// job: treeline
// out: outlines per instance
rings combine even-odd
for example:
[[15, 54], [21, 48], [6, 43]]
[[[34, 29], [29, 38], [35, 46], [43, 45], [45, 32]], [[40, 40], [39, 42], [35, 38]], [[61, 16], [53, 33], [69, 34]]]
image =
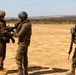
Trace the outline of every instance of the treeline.
[[[65, 24], [63, 23], [68, 24], [76, 24], [76, 20], [74, 19], [30, 19], [30, 21], [34, 24], [53, 24], [51, 23], [56, 24]], [[16, 19], [9, 19], [11, 20], [6, 20], [7, 23], [16, 23], [20, 20]]]

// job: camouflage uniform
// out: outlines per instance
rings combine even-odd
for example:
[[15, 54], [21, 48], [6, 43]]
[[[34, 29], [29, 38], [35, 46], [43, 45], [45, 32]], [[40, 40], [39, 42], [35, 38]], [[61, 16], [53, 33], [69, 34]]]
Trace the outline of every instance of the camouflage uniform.
[[29, 43], [30, 45], [31, 32], [31, 25], [30, 21], [26, 19], [25, 21], [21, 22], [20, 21], [17, 25], [16, 23], [17, 26], [15, 36], [18, 37], [18, 47], [16, 55], [16, 62], [19, 69], [22, 68], [22, 64], [23, 62], [23, 66], [25, 69], [25, 74], [27, 74], [28, 58], [27, 55], [28, 49]]
[[[72, 59], [71, 71], [67, 72], [66, 75], [75, 75], [76, 62], [76, 46], [75, 49]], [[75, 30], [74, 26], [72, 29], [71, 27], [71, 34], [74, 34], [74, 28]], [[72, 42], [74, 42], [75, 45], [76, 43], [76, 39]], [[75, 33], [75, 35], [76, 35], [76, 34]]]
[[[3, 62], [5, 58], [6, 52], [6, 43], [1, 36], [0, 41], [0, 69], [4, 68], [3, 67]], [[0, 21], [0, 29], [1, 30], [5, 27], [6, 27], [6, 25], [5, 21]], [[2, 32], [0, 31], [0, 33]]]
[[[6, 42], [7, 38], [5, 37], [0, 37], [0, 70], [3, 70], [3, 62], [5, 58], [6, 52]], [[1, 10], [0, 11], [0, 35], [3, 31], [3, 28], [6, 27], [6, 22], [4, 20], [5, 12]]]

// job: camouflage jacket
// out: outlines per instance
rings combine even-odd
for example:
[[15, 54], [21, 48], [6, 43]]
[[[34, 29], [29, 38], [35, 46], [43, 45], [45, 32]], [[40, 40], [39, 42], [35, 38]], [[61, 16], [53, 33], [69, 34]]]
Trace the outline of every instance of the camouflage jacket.
[[15, 34], [15, 37], [18, 37], [20, 43], [21, 42], [26, 42], [26, 40], [30, 40], [32, 32], [31, 29], [31, 24], [29, 20], [24, 20], [26, 21], [20, 22], [16, 24], [17, 26]]
[[74, 34], [75, 28], [76, 27], [72, 27], [71, 30], [71, 34]]
[[6, 22], [4, 21], [0, 21], [0, 33], [4, 30], [2, 29], [6, 27]]
[[[0, 34], [4, 32], [4, 28], [6, 27], [6, 22], [4, 21], [0, 21]], [[5, 37], [0, 37], [0, 42], [10, 43], [9, 42], [9, 38]]]

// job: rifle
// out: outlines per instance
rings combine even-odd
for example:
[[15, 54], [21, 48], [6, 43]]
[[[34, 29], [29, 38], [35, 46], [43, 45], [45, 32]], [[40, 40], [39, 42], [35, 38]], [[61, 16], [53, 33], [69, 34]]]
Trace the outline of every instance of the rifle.
[[11, 35], [12, 31], [14, 34], [14, 29], [17, 27], [13, 27], [7, 26], [9, 27], [6, 27], [2, 30], [5, 31], [1, 33], [0, 36], [1, 37], [7, 37], [12, 40], [12, 43], [15, 43], [15, 41], [12, 34]]
[[76, 34], [75, 36], [76, 30], [76, 24], [74, 30], [74, 31], [71, 36], [71, 42], [68, 54], [69, 54], [68, 59], [69, 60], [70, 55], [72, 51], [73, 44], [76, 39]]

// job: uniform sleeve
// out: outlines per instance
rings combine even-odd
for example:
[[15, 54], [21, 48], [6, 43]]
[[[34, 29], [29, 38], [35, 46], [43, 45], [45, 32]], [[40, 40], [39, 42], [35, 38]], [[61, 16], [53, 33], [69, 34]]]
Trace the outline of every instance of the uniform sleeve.
[[26, 24], [23, 24], [21, 30], [19, 32], [15, 34], [17, 38], [18, 37], [21, 37], [22, 35], [26, 35], [25, 34], [28, 30], [30, 25]]
[[74, 33], [75, 28], [73, 26], [71, 29], [71, 34], [75, 34]]

